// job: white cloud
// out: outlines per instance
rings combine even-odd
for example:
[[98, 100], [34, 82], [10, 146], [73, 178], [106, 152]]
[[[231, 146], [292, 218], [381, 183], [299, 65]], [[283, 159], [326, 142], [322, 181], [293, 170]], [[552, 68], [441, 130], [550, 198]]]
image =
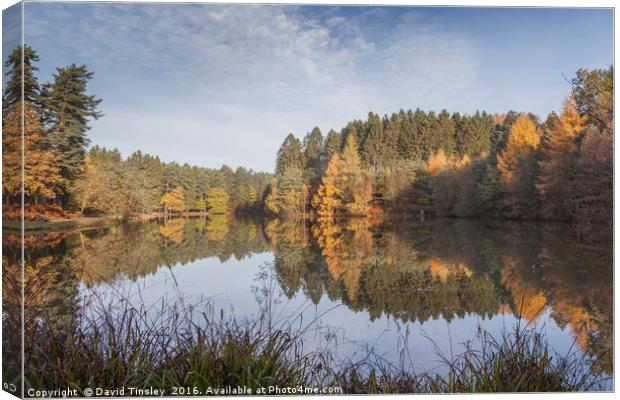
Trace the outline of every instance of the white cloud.
[[[94, 125], [91, 135], [95, 142], [114, 137], [123, 149], [119, 131], [129, 128], [136, 147], [151, 140], [154, 131], [164, 136], [169, 129], [174, 137], [188, 137], [206, 145], [185, 147], [186, 155], [159, 143], [147, 144], [151, 151], [169, 160], [171, 153], [179, 161], [202, 159], [201, 165], [215, 165], [224, 159], [233, 166], [247, 162], [254, 169], [271, 169], [277, 147], [289, 130], [300, 136], [315, 126], [339, 129], [349, 119], [364, 117], [368, 111], [390, 112], [431, 102], [449, 91], [465, 89], [476, 83], [475, 47], [468, 39], [426, 25], [411, 11], [403, 9], [404, 17], [376, 37], [365, 28], [388, 18], [382, 9], [368, 9], [358, 15], [348, 13], [340, 15], [332, 8], [314, 14], [302, 13], [298, 7], [270, 6], [78, 4], [29, 3], [28, 41], [53, 48], [56, 59], [87, 64], [95, 72], [96, 84], [107, 94], [102, 105], [107, 115]], [[261, 152], [241, 149], [247, 143], [236, 139], [245, 138], [250, 144], [259, 137]]]

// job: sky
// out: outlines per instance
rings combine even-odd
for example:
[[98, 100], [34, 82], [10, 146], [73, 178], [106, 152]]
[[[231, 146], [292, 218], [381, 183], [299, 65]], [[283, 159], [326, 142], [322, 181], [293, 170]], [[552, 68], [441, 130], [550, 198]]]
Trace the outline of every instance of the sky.
[[119, 149], [125, 157], [137, 149], [158, 156], [163, 160], [216, 168], [224, 164], [272, 172], [278, 147], [289, 131], [301, 138], [316, 125], [326, 134], [330, 129], [340, 130], [351, 119], [365, 119], [369, 111], [385, 114], [408, 108], [467, 113], [483, 110], [489, 112], [530, 111], [544, 118], [549, 112], [559, 109], [571, 86], [566, 82], [580, 68], [605, 68], [613, 63], [613, 11], [608, 9], [356, 7], [180, 4], [62, 3], [26, 3], [24, 20], [25, 40], [40, 56], [38, 76], [42, 83], [51, 80], [56, 68], [74, 63], [86, 65], [95, 74], [87, 89], [103, 100], [100, 107], [105, 116], [92, 123], [91, 144]]

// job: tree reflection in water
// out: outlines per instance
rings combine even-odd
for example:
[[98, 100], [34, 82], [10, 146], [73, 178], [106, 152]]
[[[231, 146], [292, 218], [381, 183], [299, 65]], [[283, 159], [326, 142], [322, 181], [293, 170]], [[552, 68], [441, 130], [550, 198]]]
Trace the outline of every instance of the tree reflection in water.
[[[124, 279], [132, 280], [154, 273], [162, 266], [177, 267], [208, 257], [217, 257], [222, 263], [232, 257], [239, 260], [256, 253], [273, 252], [277, 282], [288, 298], [301, 294], [316, 304], [325, 296], [353, 310], [366, 312], [370, 321], [385, 315], [404, 321], [424, 321], [441, 318], [448, 321], [471, 314], [486, 318], [504, 313], [522, 316], [526, 322], [534, 322], [546, 311], [560, 327], [569, 327], [579, 348], [592, 359], [592, 369], [612, 373], [613, 325], [612, 247], [610, 241], [581, 241], [566, 232], [566, 226], [465, 220], [434, 220], [413, 223], [381, 222], [356, 219], [341, 221], [235, 221], [224, 215], [211, 220], [183, 218], [115, 226], [88, 231], [30, 235], [26, 237], [25, 262], [25, 294], [26, 358], [30, 340], [41, 340], [38, 327], [45, 324], [59, 334], [75, 328], [74, 316], [80, 308], [80, 284], [91, 287]], [[19, 237], [5, 232], [3, 239], [3, 316], [5, 377], [19, 366], [20, 291], [19, 278]], [[37, 360], [27, 359], [27, 371], [36, 372]]]

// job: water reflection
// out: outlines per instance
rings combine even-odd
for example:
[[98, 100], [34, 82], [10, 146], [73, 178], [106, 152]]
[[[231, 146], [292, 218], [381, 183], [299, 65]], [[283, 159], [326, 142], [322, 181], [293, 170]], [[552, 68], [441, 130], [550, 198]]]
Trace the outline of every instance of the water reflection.
[[[343, 304], [351, 311], [365, 313], [367, 320], [374, 321], [385, 316], [405, 323], [460, 319], [472, 314], [486, 320], [501, 315], [516, 315], [533, 324], [546, 314], [562, 329], [567, 328], [580, 350], [591, 356], [592, 369], [612, 373], [613, 325], [612, 251], [610, 242], [584, 242], [567, 233], [565, 226], [517, 223], [452, 220], [436, 220], [412, 223], [382, 223], [365, 220], [322, 221], [312, 224], [302, 221], [237, 221], [221, 216], [213, 219], [170, 219], [165, 221], [123, 225], [79, 232], [32, 235], [26, 237], [25, 276], [26, 334], [36, 337], [40, 324], [46, 324], [59, 334], [75, 325], [73, 317], [79, 307], [81, 287], [94, 287], [122, 280], [130, 281], [154, 274], [162, 267], [179, 268], [215, 256], [222, 264], [230, 259], [243, 260], [257, 253], [271, 252], [279, 286], [289, 299], [299, 295], [317, 305], [324, 299]], [[3, 330], [10, 333], [19, 329], [19, 293], [15, 284], [19, 275], [19, 238], [5, 233], [3, 241], [4, 299]], [[204, 268], [204, 279], [218, 280], [217, 270]], [[5, 354], [17, 354], [18, 344], [6, 342]], [[35, 373], [37, 360], [28, 360], [27, 364]], [[247, 275], [256, 271], [248, 268]]]

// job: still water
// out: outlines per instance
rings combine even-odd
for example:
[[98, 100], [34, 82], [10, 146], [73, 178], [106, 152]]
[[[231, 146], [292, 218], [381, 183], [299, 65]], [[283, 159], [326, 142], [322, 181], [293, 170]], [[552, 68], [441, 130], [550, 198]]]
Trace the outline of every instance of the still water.
[[[45, 302], [45, 307], [57, 307], [60, 317], [82, 306], [94, 315], [104, 308], [122, 310], [128, 304], [154, 315], [170, 304], [183, 304], [184, 309], [221, 318], [256, 319], [268, 315], [270, 323], [303, 328], [305, 350], [328, 349], [336, 362], [355, 361], [371, 352], [387, 362], [420, 370], [441, 372], [440, 354], [451, 358], [476, 341], [484, 330], [498, 339], [518, 323], [542, 331], [552, 348], [560, 354], [576, 351], [588, 368], [611, 375], [613, 343], [613, 264], [611, 241], [583, 241], [561, 224], [519, 223], [439, 219], [406, 223], [355, 220], [318, 224], [277, 221], [235, 221], [222, 217], [209, 220], [182, 218], [114, 226], [102, 229], [26, 236], [26, 265], [55, 270], [54, 285], [62, 300]], [[11, 259], [10, 235], [5, 235], [5, 258]]]

